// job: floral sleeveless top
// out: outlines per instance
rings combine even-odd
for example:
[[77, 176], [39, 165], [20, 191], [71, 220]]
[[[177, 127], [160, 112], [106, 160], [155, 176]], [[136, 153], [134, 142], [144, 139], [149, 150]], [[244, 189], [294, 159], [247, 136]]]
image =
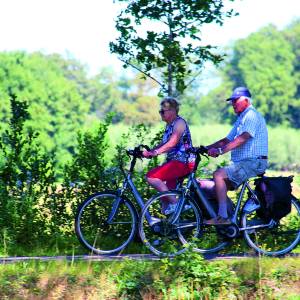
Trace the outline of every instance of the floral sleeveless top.
[[184, 121], [186, 125], [186, 128], [177, 144], [172, 150], [167, 153], [167, 161], [174, 160], [180, 161], [185, 163], [192, 162], [195, 160], [195, 155], [186, 153], [186, 150], [192, 147], [192, 141], [190, 131], [188, 126], [185, 120], [182, 118], [178, 116], [174, 121], [166, 126], [162, 141], [165, 143], [169, 140], [173, 132], [174, 128], [176, 122], [180, 119]]

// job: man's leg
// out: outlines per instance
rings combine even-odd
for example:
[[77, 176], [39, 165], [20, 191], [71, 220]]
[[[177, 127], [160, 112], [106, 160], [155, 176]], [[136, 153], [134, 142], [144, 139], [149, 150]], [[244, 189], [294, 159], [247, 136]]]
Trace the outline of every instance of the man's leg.
[[[208, 200], [217, 200], [216, 190], [215, 187], [215, 183], [213, 179], [197, 179], [197, 181], [199, 184], [205, 195]], [[233, 212], [232, 202], [230, 198], [227, 195], [227, 212], [228, 216], [231, 216]], [[234, 189], [232, 185], [230, 183], [229, 179], [227, 180], [225, 180], [227, 188], [227, 190], [232, 190]]]
[[226, 184], [227, 176], [226, 172], [222, 167], [214, 172], [213, 176], [215, 184], [215, 189], [218, 202], [219, 206], [218, 215], [226, 219], [228, 218], [227, 209], [227, 186]]
[[215, 189], [216, 195], [218, 202], [219, 207], [218, 210], [218, 216], [205, 222], [206, 224], [215, 225], [229, 224], [232, 222], [228, 219], [227, 204], [227, 195], [228, 187], [229, 183], [226, 171], [222, 167], [214, 172], [213, 177], [215, 185]]

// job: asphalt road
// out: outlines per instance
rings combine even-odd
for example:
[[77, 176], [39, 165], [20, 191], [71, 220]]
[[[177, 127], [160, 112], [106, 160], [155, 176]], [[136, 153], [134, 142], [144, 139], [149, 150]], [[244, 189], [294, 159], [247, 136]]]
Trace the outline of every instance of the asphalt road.
[[[161, 259], [161, 257], [150, 254], [124, 254], [120, 255], [84, 255], [62, 256], [31, 256], [25, 257], [27, 256], [13, 257], [0, 257], [0, 264], [14, 263], [18, 262], [31, 261], [63, 261], [63, 260], [72, 262], [73, 261], [121, 261], [125, 259], [140, 260], [147, 260], [152, 261]], [[203, 256], [207, 260], [223, 260], [242, 259], [259, 257], [259, 255], [234, 254], [219, 255], [217, 254], [207, 254]], [[300, 258], [300, 253], [292, 253], [284, 256], [281, 258], [290, 257], [295, 257]]]

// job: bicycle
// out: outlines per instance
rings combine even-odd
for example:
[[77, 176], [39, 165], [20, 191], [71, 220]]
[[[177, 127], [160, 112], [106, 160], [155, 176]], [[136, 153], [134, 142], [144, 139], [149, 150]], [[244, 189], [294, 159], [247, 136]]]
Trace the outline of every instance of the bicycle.
[[[142, 158], [142, 148], [149, 149], [146, 145], [140, 145], [132, 149], [125, 152], [131, 157], [130, 166], [127, 174], [121, 165], [120, 168], [124, 177], [121, 187], [114, 191], [108, 190], [93, 194], [81, 203], [77, 211], [75, 219], [75, 233], [81, 244], [86, 248], [96, 254], [110, 254], [119, 252], [125, 248], [133, 239], [137, 231], [138, 214], [136, 209], [131, 200], [126, 197], [125, 192], [127, 191], [131, 192], [141, 210], [144, 206], [144, 202], [135, 185], [132, 180], [132, 176], [137, 160]], [[148, 221], [151, 225], [154, 221], [149, 214], [144, 214]]]
[[[197, 182], [195, 173], [203, 155], [206, 156], [206, 149], [203, 147], [189, 149], [188, 151], [196, 155], [195, 165], [193, 171], [188, 176], [187, 182], [178, 189], [157, 194], [150, 199], [145, 205], [140, 218], [139, 229], [139, 233], [141, 238], [144, 243], [154, 254], [162, 256], [173, 256], [182, 253], [186, 249], [185, 245], [192, 243], [195, 251], [201, 253], [212, 253], [217, 252], [225, 248], [229, 242], [243, 234], [247, 244], [258, 253], [271, 256], [279, 256], [287, 253], [297, 246], [300, 240], [300, 205], [298, 200], [293, 195], [291, 200], [292, 204], [292, 208], [290, 213], [279, 221], [262, 219], [258, 213], [261, 204], [250, 184], [251, 179], [243, 182], [232, 217], [232, 224], [228, 225], [205, 225], [203, 221], [203, 216], [210, 218], [216, 217], [216, 211]], [[162, 199], [167, 197], [172, 197], [177, 199], [177, 204], [174, 211], [171, 215], [165, 215], [160, 212], [160, 207]], [[182, 249], [164, 246], [173, 239], [175, 234], [182, 243]], [[195, 217], [186, 218], [187, 212], [185, 208], [187, 204], [193, 207]], [[150, 225], [145, 218], [147, 212], [160, 221]]]

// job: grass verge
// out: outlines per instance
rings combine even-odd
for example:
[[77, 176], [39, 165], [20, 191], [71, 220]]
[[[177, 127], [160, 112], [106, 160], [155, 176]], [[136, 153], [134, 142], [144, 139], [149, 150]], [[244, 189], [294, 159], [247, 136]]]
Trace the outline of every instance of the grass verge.
[[115, 262], [34, 262], [0, 265], [0, 299], [95, 299], [107, 300], [118, 299], [245, 299], [300, 299], [300, 260], [293, 258], [256, 258], [227, 261], [204, 261], [201, 256], [195, 253], [188, 252], [172, 260], [165, 259], [154, 262], [129, 261]]

